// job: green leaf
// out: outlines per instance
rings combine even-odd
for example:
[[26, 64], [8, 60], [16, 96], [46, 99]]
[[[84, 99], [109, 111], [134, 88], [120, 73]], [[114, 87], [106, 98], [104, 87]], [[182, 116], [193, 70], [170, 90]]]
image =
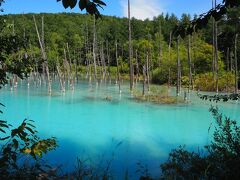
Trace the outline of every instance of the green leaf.
[[31, 128], [27, 127], [24, 128], [26, 129], [33, 134], [35, 133]]
[[0, 127], [3, 127], [8, 128], [8, 125], [4, 124], [6, 123], [1, 123], [0, 121]]
[[86, 8], [89, 0], [80, 0], [79, 3], [79, 8], [82, 10]]
[[70, 6], [69, 1], [70, 0], [62, 0], [62, 3], [65, 9], [69, 7]]
[[69, 0], [69, 5], [72, 10], [76, 5], [77, 3], [77, 0]]
[[94, 2], [101, 5], [106, 6], [106, 5], [103, 1], [99, 0], [93, 0], [93, 2]]

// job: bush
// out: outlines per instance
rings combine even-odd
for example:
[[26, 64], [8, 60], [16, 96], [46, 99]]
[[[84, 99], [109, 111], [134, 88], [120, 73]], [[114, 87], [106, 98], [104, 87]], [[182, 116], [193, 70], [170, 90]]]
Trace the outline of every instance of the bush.
[[[209, 72], [208, 73], [200, 74], [196, 75], [194, 83], [195, 84], [195, 88], [200, 90], [203, 91], [215, 91], [216, 89], [216, 81], [213, 80], [213, 74]], [[219, 88], [219, 91], [225, 92], [228, 91], [232, 91], [234, 90], [235, 82], [234, 75], [230, 72], [223, 72], [219, 74], [219, 80], [218, 84]]]
[[168, 72], [167, 70], [169, 69], [162, 69], [158, 68], [154, 70], [153, 73], [152, 79], [152, 83], [159, 84], [161, 85], [164, 84], [168, 83], [168, 75], [169, 77]]
[[[42, 174], [47, 174], [47, 170], [50, 170], [50, 166], [46, 166], [46, 164], [41, 164], [40, 161], [43, 154], [55, 149], [57, 147], [57, 143], [55, 138], [44, 139], [42, 140], [37, 136], [37, 132], [34, 125], [32, 120], [25, 120], [20, 124], [20, 126], [16, 128], [11, 128], [13, 127], [6, 122], [8, 121], [0, 120], [0, 169], [1, 179], [35, 179]], [[21, 165], [26, 157], [29, 164], [29, 166]]]
[[199, 153], [191, 152], [187, 151], [184, 147], [181, 147], [172, 151], [169, 155], [169, 160], [165, 163], [161, 165], [163, 175], [162, 175], [164, 179], [234, 179], [240, 179], [240, 128], [235, 121], [223, 116], [218, 110], [218, 108], [213, 108], [213, 106], [210, 110], [216, 122], [216, 123], [213, 135], [213, 140], [211, 144], [205, 147], [207, 151], [207, 155], [204, 156]]

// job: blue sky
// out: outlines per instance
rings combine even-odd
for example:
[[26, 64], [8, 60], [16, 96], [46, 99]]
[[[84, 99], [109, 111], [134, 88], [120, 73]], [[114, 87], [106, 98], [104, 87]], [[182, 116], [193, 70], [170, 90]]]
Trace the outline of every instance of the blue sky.
[[[188, 13], [192, 15], [195, 14], [200, 14], [206, 11], [211, 8], [211, 4], [212, 0], [131, 0], [132, 17], [133, 16], [139, 19], [152, 18], [152, 17], [162, 13], [173, 13], [180, 17], [182, 13]], [[56, 0], [6, 0], [6, 2], [3, 6], [5, 14], [11, 14], [28, 13], [32, 12], [36, 13], [43, 12], [53, 13], [60, 12], [81, 12], [77, 7], [72, 10], [68, 9], [64, 9], [60, 2], [57, 3]], [[102, 14], [122, 17], [127, 15], [127, 0], [103, 0], [107, 5], [102, 12]], [[221, 2], [220, 0], [217, 2]]]

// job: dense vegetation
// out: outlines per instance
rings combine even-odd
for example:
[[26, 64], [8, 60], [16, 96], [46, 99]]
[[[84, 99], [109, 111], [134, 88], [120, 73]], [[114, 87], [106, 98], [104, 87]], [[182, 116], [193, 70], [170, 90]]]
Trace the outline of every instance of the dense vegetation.
[[[187, 24], [192, 20], [190, 16], [185, 14], [179, 19], [173, 14], [163, 14], [154, 18], [152, 21], [147, 19], [143, 21], [132, 18], [132, 30], [133, 48], [132, 52], [133, 56], [134, 73], [137, 78], [144, 74], [142, 70], [148, 58], [148, 68], [149, 72], [146, 72], [152, 82], [162, 84], [168, 83], [173, 85], [177, 83], [177, 74], [178, 70], [177, 61], [177, 55], [179, 54], [181, 63], [181, 73], [182, 85], [189, 85], [189, 66], [191, 67], [195, 88], [201, 90], [212, 91], [215, 89], [214, 84], [214, 78], [208, 77], [212, 69], [212, 29], [211, 20], [206, 28], [195, 33], [189, 38], [180, 39], [179, 48], [179, 53], [175, 36], [173, 31], [175, 26], [181, 24]], [[36, 16], [38, 28], [41, 26], [40, 19], [44, 16], [44, 33], [45, 39], [44, 44], [46, 51], [48, 63], [50, 71], [56, 72], [57, 65], [64, 66], [65, 62], [64, 59], [68, 59], [70, 66], [77, 66], [73, 69], [78, 73], [87, 73], [93, 75], [91, 68], [94, 64], [94, 53], [96, 57], [96, 77], [104, 77], [108, 73], [114, 73], [114, 78], [117, 70], [106, 66], [117, 66], [115, 44], [118, 43], [118, 61], [120, 74], [127, 74], [129, 71], [128, 32], [128, 22], [127, 18], [105, 17], [96, 21], [96, 36], [94, 32], [94, 17], [86, 15], [74, 14], [40, 14]], [[234, 36], [237, 26], [235, 27], [234, 16], [238, 16], [239, 12], [238, 9], [232, 9], [225, 18], [218, 22], [219, 36], [218, 34], [219, 44], [219, 85], [220, 91], [234, 91], [234, 70], [235, 66], [234, 61]], [[13, 24], [12, 28], [10, 33], [14, 33], [21, 37], [25, 40], [26, 49], [19, 53], [27, 53], [32, 62], [32, 71], [36, 71], [36, 66], [41, 73], [42, 63], [42, 57], [37, 35], [35, 28], [32, 14], [26, 14], [22, 15], [9, 15], [4, 17], [8, 22]], [[189, 64], [188, 46], [190, 40], [191, 60], [191, 64]], [[95, 45], [95, 50], [93, 55], [93, 42]], [[237, 53], [238, 57], [240, 57], [240, 53]], [[237, 52], [240, 50], [238, 45]], [[85, 68], [81, 66], [90, 67]]]

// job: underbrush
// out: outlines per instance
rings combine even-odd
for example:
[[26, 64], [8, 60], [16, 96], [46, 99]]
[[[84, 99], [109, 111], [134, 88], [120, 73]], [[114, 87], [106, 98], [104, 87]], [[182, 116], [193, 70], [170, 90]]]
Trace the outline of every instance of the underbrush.
[[170, 104], [185, 103], [184, 99], [180, 97], [172, 96], [169, 95], [168, 88], [165, 86], [160, 87], [155, 85], [150, 85], [150, 91], [143, 95], [143, 93], [138, 90], [135, 90], [133, 94], [134, 96], [134, 100], [136, 100], [142, 102], [150, 102], [160, 104]]
[[[214, 81], [214, 78], [212, 73], [206, 73], [202, 74], [196, 75], [194, 83], [195, 87], [197, 90], [206, 91], [216, 91], [216, 77]], [[224, 92], [234, 92], [235, 82], [235, 78], [233, 73], [229, 72], [223, 72], [219, 74], [218, 87], [219, 91]]]

